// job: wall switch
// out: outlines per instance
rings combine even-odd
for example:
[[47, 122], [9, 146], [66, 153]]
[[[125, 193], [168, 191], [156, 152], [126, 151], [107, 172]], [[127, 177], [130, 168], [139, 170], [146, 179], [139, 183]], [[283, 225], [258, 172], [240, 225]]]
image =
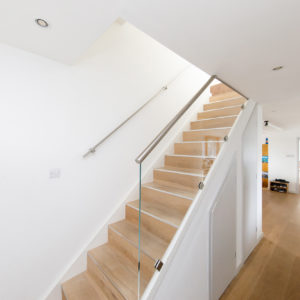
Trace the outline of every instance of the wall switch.
[[60, 178], [61, 174], [61, 170], [57, 168], [55, 169], [51, 169], [49, 172], [49, 178], [51, 179]]
[[293, 158], [295, 156], [292, 154], [287, 154], [286, 157], [289, 158]]

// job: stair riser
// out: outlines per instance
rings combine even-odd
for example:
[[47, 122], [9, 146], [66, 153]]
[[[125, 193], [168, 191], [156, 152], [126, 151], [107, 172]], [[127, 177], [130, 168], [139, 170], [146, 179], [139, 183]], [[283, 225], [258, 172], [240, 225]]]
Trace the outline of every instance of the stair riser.
[[199, 129], [206, 129], [224, 127], [231, 127], [236, 119], [236, 116], [232, 117], [228, 117], [212, 119], [207, 120], [203, 120], [192, 122], [191, 123], [191, 128], [192, 130]]
[[181, 186], [186, 188], [197, 189], [200, 182], [204, 180], [203, 176], [193, 176], [191, 175], [172, 172], [167, 172], [158, 170], [154, 170], [154, 182], [166, 184], [170, 186]]
[[210, 87], [210, 91], [213, 97], [214, 96], [215, 96], [219, 94], [223, 94], [225, 93], [232, 92], [233, 90], [224, 84], [220, 83], [220, 84], [213, 85]]
[[[128, 240], [118, 233], [110, 228], [109, 227], [108, 234], [108, 239], [110, 244], [114, 246], [128, 257], [131, 261], [137, 265], [138, 265], [138, 245], [134, 245], [128, 241]], [[141, 272], [142, 278], [146, 280], [147, 281], [149, 281], [153, 275], [155, 269], [154, 267], [155, 261], [148, 256], [141, 252]]]
[[241, 98], [234, 99], [230, 100], [222, 101], [206, 104], [204, 104], [204, 111], [206, 111], [208, 110], [222, 108], [230, 106], [242, 105], [246, 100], [245, 99], [241, 97]]
[[235, 98], [233, 97], [237, 97], [241, 96], [237, 93], [233, 91], [229, 91], [231, 92], [228, 92], [216, 95], [210, 97], [209, 100], [212, 104], [212, 102], [221, 101], [226, 99]]
[[[173, 237], [177, 229], [177, 228], [159, 220], [149, 215], [150, 214], [141, 213], [141, 218], [142, 226], [152, 233], [158, 236], [164, 240], [169, 243]], [[139, 216], [138, 210], [135, 209], [127, 205], [126, 206], [126, 219], [135, 224], [138, 225], [139, 221], [138, 215]]]
[[113, 285], [111, 282], [104, 274], [99, 268], [96, 264], [94, 260], [93, 261], [89, 255], [87, 257], [87, 269], [89, 274], [90, 274], [97, 284], [105, 293], [109, 298], [109, 299], [124, 300], [126, 299], [121, 295], [121, 294]]
[[166, 155], [165, 158], [165, 166], [167, 167], [169, 166], [179, 168], [198, 169], [209, 169], [213, 163], [214, 159], [204, 159], [195, 157], [175, 156], [170, 156]]
[[174, 207], [183, 213], [186, 213], [191, 203], [191, 200], [184, 198], [182, 198], [178, 196], [172, 195], [155, 190], [149, 188], [143, 187], [142, 188], [142, 198], [143, 200], [147, 200], [149, 202], [161, 202], [163, 201], [166, 206], [169, 207]]
[[211, 142], [206, 142], [208, 143], [202, 142], [204, 143], [178, 143], [174, 145], [174, 152], [175, 154], [184, 155], [196, 155], [211, 156], [215, 157], [218, 153], [219, 152], [222, 145], [222, 143], [220, 142], [215, 142], [217, 143]]
[[224, 116], [228, 116], [237, 115], [240, 113], [241, 109], [241, 105], [238, 105], [240, 106], [226, 108], [217, 110], [206, 111], [199, 113], [197, 118], [198, 120], [205, 119], [220, 117]]
[[223, 129], [206, 130], [196, 131], [189, 131], [183, 132], [183, 141], [196, 141], [215, 140], [223, 140], [224, 137], [229, 134], [230, 128], [225, 128]]

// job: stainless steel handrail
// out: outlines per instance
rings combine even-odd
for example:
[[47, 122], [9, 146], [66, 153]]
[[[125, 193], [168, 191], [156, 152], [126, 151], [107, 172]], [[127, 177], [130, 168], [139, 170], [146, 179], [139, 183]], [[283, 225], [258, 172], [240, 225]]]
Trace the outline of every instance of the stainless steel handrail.
[[163, 91], [167, 90], [167, 86], [164, 86], [152, 97], [145, 103], [140, 107], [132, 114], [126, 119], [121, 123], [112, 131], [107, 135], [91, 148], [90, 148], [88, 152], [86, 152], [83, 156], [84, 158], [88, 156], [90, 154], [95, 153], [96, 149], [106, 140], [111, 136], [120, 128], [132, 118], [139, 112], [150, 102], [156, 97]]
[[191, 106], [199, 97], [216, 77], [216, 75], [212, 75], [207, 81], [201, 88], [192, 98], [175, 116], [164, 128], [153, 140], [139, 155], [135, 160], [138, 164], [141, 164], [145, 159], [153, 150], [156, 146], [170, 130], [174, 125], [181, 117]]
[[140, 107], [132, 114], [125, 120], [121, 123], [112, 131], [107, 135], [91, 148], [83, 155], [83, 158], [87, 157], [90, 154], [95, 153], [97, 148], [106, 140], [111, 136], [120, 128], [132, 118], [139, 112], [148, 104], [155, 98], [163, 91], [167, 90], [169, 85], [170, 85], [184, 72], [189, 68], [192, 66], [190, 65], [189, 65], [184, 68], [173, 78], [164, 86], [153, 96], [145, 103]]

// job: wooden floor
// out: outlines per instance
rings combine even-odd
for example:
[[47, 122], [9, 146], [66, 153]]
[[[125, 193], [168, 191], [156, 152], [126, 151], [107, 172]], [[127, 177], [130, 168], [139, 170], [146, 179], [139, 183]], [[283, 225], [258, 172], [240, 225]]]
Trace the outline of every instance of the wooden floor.
[[265, 190], [263, 192], [263, 227], [264, 237], [260, 243], [249, 257], [238, 275], [231, 283], [220, 299], [223, 300], [231, 299], [238, 300], [250, 300], [254, 299], [265, 300], [300, 300], [300, 196], [293, 194], [282, 194]]

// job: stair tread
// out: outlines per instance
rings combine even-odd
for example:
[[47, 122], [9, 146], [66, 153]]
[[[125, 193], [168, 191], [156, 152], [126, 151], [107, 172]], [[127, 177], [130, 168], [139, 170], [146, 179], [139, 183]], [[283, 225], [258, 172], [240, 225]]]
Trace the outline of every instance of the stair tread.
[[225, 93], [227, 92], [234, 91], [231, 88], [222, 83], [218, 83], [220, 84], [213, 85], [210, 87], [210, 91], [212, 95], [212, 96]]
[[188, 142], [184, 142], [176, 143], [174, 145], [174, 155], [179, 155], [202, 156], [204, 159], [209, 158], [216, 158], [222, 146], [224, 141], [192, 141]]
[[173, 194], [185, 197], [191, 199], [191, 200], [194, 199], [197, 193], [197, 190], [187, 188], [183, 188], [182, 186], [175, 187], [177, 186], [170, 186], [154, 182], [150, 182], [152, 183], [147, 183], [143, 184], [144, 187], [148, 187], [163, 191]]
[[214, 159], [217, 157], [215, 156], [200, 155], [184, 154], [166, 154], [166, 156], [177, 157], [181, 157], [194, 158], [198, 158], [203, 160], [210, 159]]
[[192, 123], [199, 122], [203, 122], [213, 120], [219, 120], [229, 118], [237, 117], [239, 115], [234, 114], [232, 115], [228, 115], [213, 117], [206, 118], [204, 119], [205, 118], [198, 120], [190, 122]]
[[197, 120], [196, 121], [192, 121], [190, 126], [191, 130], [203, 129], [220, 128], [232, 127], [237, 117], [237, 115], [232, 115], [230, 116], [225, 116], [213, 118]]
[[[231, 126], [224, 126], [222, 127], [211, 128], [207, 128], [193, 129], [187, 130], [184, 132], [193, 131], [200, 131], [198, 132], [205, 131], [209, 131], [220, 130], [227, 129], [231, 129]], [[197, 122], [199, 121], [194, 121]]]
[[209, 99], [210, 102], [216, 102], [221, 101], [225, 99], [229, 99], [239, 97], [243, 97], [240, 94], [234, 91], [230, 91], [226, 92], [220, 93], [216, 95], [212, 95]]
[[80, 274], [67, 281], [63, 284], [63, 292], [67, 300], [87, 300], [85, 299], [94, 300], [104, 300], [109, 299], [101, 289], [95, 285], [90, 277], [87, 272], [84, 272]]
[[157, 168], [154, 170], [162, 171], [173, 172], [177, 172], [182, 174], [184, 173], [187, 175], [191, 175], [196, 176], [205, 177], [207, 173], [207, 169], [192, 169], [184, 168], [169, 166], [165, 166], [163, 167]]
[[191, 130], [187, 130], [183, 132], [183, 140], [186, 141], [196, 141], [207, 140], [207, 139], [211, 140], [223, 138], [228, 134], [231, 128], [232, 127], [225, 127], [221, 128], [217, 128], [201, 129]]
[[[216, 108], [209, 110], [210, 111], [208, 112], [217, 111], [224, 111], [229, 110], [233, 108], [241, 108], [241, 105], [239, 104], [235, 104], [231, 106], [229, 106]], [[198, 114], [205, 114], [205, 113], [209, 111], [201, 111], [202, 112], [198, 112]], [[229, 100], [222, 100], [225, 101], [231, 101]], [[223, 101], [219, 101], [217, 102], [221, 102]], [[208, 102], [207, 104], [209, 104]]]
[[218, 108], [208, 110], [200, 112], [197, 115], [197, 119], [200, 120], [205, 120], [214, 118], [218, 118], [230, 116], [236, 116], [240, 113], [242, 108], [240, 103], [239, 105], [229, 106]]
[[[141, 228], [141, 248], [143, 252], [155, 260], [162, 257], [168, 245], [169, 244], [158, 236], [152, 233], [145, 228]], [[126, 220], [120, 221], [110, 225], [112, 229], [118, 232], [133, 243], [138, 248], [139, 230], [138, 225]]]
[[[167, 222], [168, 223], [177, 227], [179, 226], [184, 216], [184, 214], [179, 210], [175, 208], [177, 207], [172, 207], [164, 205], [164, 203], [160, 202], [156, 202], [152, 201], [142, 200], [142, 211], [149, 213], [152, 215], [157, 217], [162, 220]], [[127, 204], [138, 209], [139, 207], [139, 200], [135, 200], [135, 201], [130, 202]]]
[[239, 97], [237, 97], [225, 99], [218, 101], [211, 102], [206, 104], [204, 104], [203, 109], [204, 107], [204, 111], [209, 111], [215, 109], [221, 108], [230, 107], [243, 104], [244, 102], [245, 104], [246, 99], [241, 96]]
[[[111, 281], [114, 285], [121, 293], [126, 299], [131, 300], [137, 300], [137, 295], [138, 273], [137, 264], [135, 264], [124, 254], [118, 250], [114, 247], [108, 244], [103, 245], [89, 251], [89, 255], [95, 260], [98, 266]], [[141, 277], [141, 291], [143, 292], [147, 284], [147, 282]]]
[[211, 141], [187, 141], [177, 142], [174, 144], [201, 144], [205, 143], [203, 144], [208, 143], [223, 143], [223, 141], [219, 141], [213, 140]]

